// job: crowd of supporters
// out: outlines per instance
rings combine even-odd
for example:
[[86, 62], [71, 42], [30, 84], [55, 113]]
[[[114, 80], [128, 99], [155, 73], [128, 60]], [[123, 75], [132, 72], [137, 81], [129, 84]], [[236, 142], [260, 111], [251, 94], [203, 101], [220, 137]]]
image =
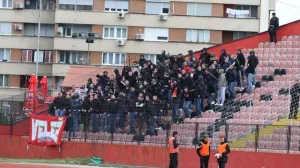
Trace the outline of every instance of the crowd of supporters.
[[[159, 60], [155, 63], [145, 59], [142, 54], [139, 61], [135, 62], [135, 66], [131, 67], [125, 63], [121, 72], [116, 68], [114, 72], [114, 78], [110, 79], [109, 75], [105, 70], [102, 75], [97, 74], [97, 82], [90, 79], [79, 88], [73, 86], [72, 90], [67, 93], [62, 89], [61, 93], [53, 100], [53, 105], [56, 116], [69, 116], [66, 129], [74, 136], [80, 124], [84, 124], [84, 131], [90, 131], [90, 122], [93, 133], [98, 131], [114, 133], [120, 131], [135, 134], [138, 128], [147, 135], [155, 135], [157, 129], [165, 129], [170, 122], [179, 122], [186, 117], [201, 117], [201, 112], [216, 106], [223, 106], [224, 102], [235, 99], [236, 92], [252, 92], [255, 81], [255, 70], [258, 63], [258, 59], [253, 51], [246, 59], [241, 50], [237, 50], [236, 54], [230, 55], [226, 53], [226, 50], [222, 50], [219, 59], [213, 54], [208, 53], [205, 47], [198, 59], [190, 50], [188, 56], [167, 54], [163, 50]], [[172, 119], [168, 120], [168, 111], [172, 111], [170, 115]], [[244, 79], [246, 75], [247, 79], [244, 86]]]

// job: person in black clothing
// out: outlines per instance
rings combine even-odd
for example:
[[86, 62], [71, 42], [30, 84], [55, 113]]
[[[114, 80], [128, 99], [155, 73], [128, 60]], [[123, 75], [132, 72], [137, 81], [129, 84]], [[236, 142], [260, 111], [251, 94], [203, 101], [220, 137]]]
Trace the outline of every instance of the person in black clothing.
[[237, 55], [232, 55], [232, 59], [235, 67], [235, 69], [237, 73], [237, 85], [239, 88], [239, 90], [243, 90], [242, 85], [243, 81], [242, 80], [242, 74], [241, 76], [242, 72], [240, 71], [242, 71], [240, 62], [239, 61], [237, 58]]
[[239, 61], [241, 68], [241, 72], [242, 80], [244, 80], [245, 68], [245, 66], [246, 60], [244, 55], [240, 49], [238, 49], [237, 52], [237, 60]]
[[143, 67], [144, 65], [144, 64], [148, 61], [144, 59], [144, 55], [140, 55], [140, 60], [138, 62], [139, 66]]
[[200, 56], [200, 61], [205, 64], [210, 65], [211, 64], [210, 60], [211, 58], [211, 54], [207, 52], [207, 48], [203, 48], [202, 53]]
[[107, 126], [109, 134], [110, 133], [115, 133], [116, 131], [116, 121], [117, 115], [119, 108], [119, 102], [115, 97], [113, 94], [110, 99], [107, 100], [107, 107], [106, 105], [108, 116], [108, 121]]
[[225, 59], [229, 57], [228, 54], [227, 54], [225, 49], [222, 49], [221, 52], [221, 54], [219, 58], [219, 63], [222, 68], [225, 63]]
[[208, 135], [204, 135], [204, 137], [197, 147], [197, 151], [196, 149], [197, 154], [200, 158], [200, 168], [207, 168], [209, 167], [210, 151], [210, 143], [208, 139]]
[[91, 102], [91, 110], [92, 114], [91, 119], [92, 117], [92, 132], [94, 133], [99, 131], [99, 122], [100, 112], [102, 108], [101, 106], [101, 102], [98, 98], [98, 95], [96, 94], [95, 93], [94, 98]]
[[228, 161], [228, 155], [230, 152], [230, 148], [228, 144], [227, 145], [227, 141], [222, 135], [220, 138], [220, 144], [218, 146], [218, 153], [219, 157], [218, 155], [217, 160], [219, 167], [220, 168], [225, 168], [225, 166]]
[[259, 61], [257, 57], [256, 58], [255, 53], [256, 52], [252, 51], [250, 52], [250, 56], [248, 56], [248, 66], [246, 70], [245, 71], [246, 75], [247, 73], [247, 92], [251, 93], [252, 91], [252, 85], [255, 85], [256, 81], [255, 83], [255, 74], [256, 68], [259, 63]]
[[193, 97], [192, 93], [191, 92], [187, 86], [185, 86], [181, 96], [181, 100], [182, 99], [184, 103], [183, 104], [183, 109], [185, 113], [185, 115], [187, 118], [191, 116], [191, 112], [192, 112], [191, 108]]
[[88, 131], [89, 130], [89, 126], [91, 113], [92, 107], [93, 95], [89, 95], [91, 96], [87, 96], [83, 101], [82, 108], [81, 112], [82, 110], [81, 117], [82, 115], [82, 119], [84, 126], [84, 131]]
[[63, 93], [60, 92], [58, 96], [54, 98], [53, 103], [55, 111], [55, 116], [62, 116], [64, 115], [64, 111], [63, 102], [65, 99], [63, 96]]
[[230, 97], [230, 99], [235, 99], [235, 88], [237, 84], [237, 73], [235, 67], [235, 65], [233, 64], [227, 69], [226, 74], [226, 78], [228, 82]]
[[203, 76], [199, 76], [198, 79], [195, 84], [195, 90], [194, 94], [195, 94], [194, 96], [195, 100], [194, 98], [196, 109], [196, 114], [197, 116], [201, 116], [202, 108], [203, 110], [202, 106], [202, 102], [204, 98], [205, 92], [206, 87], [203, 80]]
[[277, 32], [279, 25], [279, 20], [276, 16], [276, 13], [272, 13], [272, 18], [271, 18], [268, 31], [269, 31], [270, 38], [270, 42], [274, 42], [277, 43]]
[[153, 97], [152, 102], [148, 102], [148, 107], [150, 115], [149, 122], [149, 134], [151, 135], [155, 135], [154, 124], [155, 123], [157, 123], [158, 127], [162, 128], [160, 127], [162, 127], [161, 121], [160, 123], [159, 119], [163, 114], [163, 105], [161, 101], [159, 101], [157, 95], [153, 95]]
[[77, 98], [73, 92], [71, 98], [71, 100], [70, 98], [68, 102], [70, 103], [71, 111], [70, 115], [71, 121], [71, 128], [69, 133], [69, 137], [73, 136], [74, 138], [75, 136], [75, 132], [79, 131], [78, 130], [79, 115], [80, 109], [81, 103], [80, 105], [79, 99], [75, 99]]
[[290, 91], [291, 97], [290, 110], [289, 119], [297, 119], [298, 110], [299, 106], [300, 89], [299, 79], [297, 79], [296, 82], [296, 84], [292, 87]]

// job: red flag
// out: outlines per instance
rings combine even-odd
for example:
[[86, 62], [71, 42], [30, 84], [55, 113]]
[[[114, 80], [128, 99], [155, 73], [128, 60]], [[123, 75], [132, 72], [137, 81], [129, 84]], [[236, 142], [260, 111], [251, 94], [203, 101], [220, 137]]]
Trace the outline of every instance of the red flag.
[[51, 116], [35, 115], [31, 114], [30, 117], [30, 122], [29, 135], [28, 144], [36, 145], [41, 146], [51, 146], [60, 145], [67, 117], [57, 117]]

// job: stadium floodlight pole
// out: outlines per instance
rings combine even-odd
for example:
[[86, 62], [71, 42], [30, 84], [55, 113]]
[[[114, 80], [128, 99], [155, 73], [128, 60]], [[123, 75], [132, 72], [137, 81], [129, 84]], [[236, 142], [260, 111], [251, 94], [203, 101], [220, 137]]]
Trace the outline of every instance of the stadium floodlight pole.
[[36, 76], [38, 79], [38, 68], [39, 64], [40, 52], [40, 37], [41, 21], [41, 14], [42, 4], [42, 0], [39, 0], [39, 8], [38, 23], [38, 39], [37, 44], [38, 42], [37, 47], [37, 51], [36, 66]]

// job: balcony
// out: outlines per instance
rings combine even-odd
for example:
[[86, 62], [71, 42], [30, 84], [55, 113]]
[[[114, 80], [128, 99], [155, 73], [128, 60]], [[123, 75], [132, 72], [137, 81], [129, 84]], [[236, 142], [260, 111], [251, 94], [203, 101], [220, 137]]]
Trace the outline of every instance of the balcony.
[[[111, 52], [135, 53], [147, 53], [158, 54], [162, 51], [160, 50], [165, 50], [167, 51], [175, 54], [185, 52], [191, 49], [195, 51], [196, 51], [205, 47], [209, 47], [213, 46], [212, 44], [196, 43], [177, 43], [170, 42], [168, 43], [164, 42], [134, 41], [130, 40], [126, 41], [124, 46], [117, 46], [116, 41], [117, 40], [110, 40], [96, 39], [94, 43], [90, 45], [90, 51]], [[87, 51], [88, 49], [88, 45], [86, 44], [85, 39], [65, 38], [56, 37], [55, 39], [54, 37], [54, 50], [61, 50], [74, 51], [72, 50], [81, 51]]]
[[[10, 10], [2, 9], [4, 10], [0, 10], [0, 21], [3, 22], [13, 22], [30, 23], [38, 23], [39, 10]], [[54, 24], [55, 18], [55, 11], [41, 11], [41, 23], [50, 24]]]
[[24, 101], [25, 97], [26, 89], [22, 88], [12, 88], [6, 87], [8, 88], [2, 87], [4, 88], [0, 87], [0, 99], [5, 102], [6, 101]]
[[[36, 64], [34, 63], [16, 62], [0, 62], [0, 70], [1, 74], [14, 75], [22, 75], [31, 74], [35, 74], [36, 70]], [[48, 75], [52, 70], [52, 64], [44, 64], [40, 63], [39, 66], [39, 74], [42, 75]]]
[[134, 26], [147, 27], [159, 27], [172, 28], [203, 29], [212, 30], [235, 31], [240, 31], [259, 32], [259, 19], [254, 18], [248, 19], [244, 19], [213, 17], [204, 17], [182, 16], [169, 16], [168, 21], [160, 21], [158, 15], [132, 14], [126, 14], [125, 19], [119, 19], [116, 13], [94, 12], [68, 11], [57, 10], [55, 13], [55, 22], [58, 23], [81, 24], [85, 24], [110, 25]]
[[[0, 44], [1, 48], [7, 48], [24, 49], [37, 49], [37, 37], [32, 37], [16, 36], [2, 35], [4, 36], [0, 36]], [[41, 37], [40, 42], [40, 49], [43, 50], [53, 50], [53, 43], [54, 39], [53, 38]]]
[[242, 0], [244, 1], [238, 0], [169, 0], [172, 2], [176, 1], [183, 2], [188, 2], [203, 3], [212, 3], [227, 4], [233, 4], [248, 5], [260, 5], [260, 0]]

